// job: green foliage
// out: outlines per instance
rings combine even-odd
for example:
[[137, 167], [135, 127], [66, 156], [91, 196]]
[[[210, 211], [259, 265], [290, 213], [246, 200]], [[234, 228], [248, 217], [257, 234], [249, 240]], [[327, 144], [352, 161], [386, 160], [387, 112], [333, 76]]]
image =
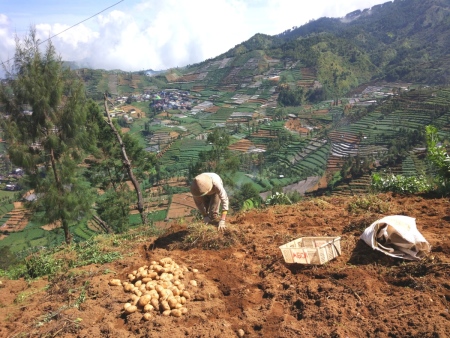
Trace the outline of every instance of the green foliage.
[[351, 200], [347, 208], [349, 212], [356, 214], [367, 212], [373, 212], [383, 214], [388, 212], [390, 208], [389, 202], [384, 201], [380, 198], [378, 196], [369, 194], [370, 195], [365, 195], [356, 197]]
[[0, 247], [0, 269], [6, 269], [10, 266], [15, 264], [19, 262], [18, 261], [17, 256], [12, 253], [9, 246], [4, 246], [6, 247]]
[[129, 227], [128, 217], [130, 208], [129, 207], [132, 194], [126, 185], [121, 185], [122, 188], [116, 191], [112, 189], [107, 190], [103, 195], [101, 195], [97, 201], [97, 212], [100, 218], [108, 224], [116, 233], [120, 233], [126, 231]]
[[71, 239], [69, 225], [88, 213], [92, 199], [90, 188], [77, 173], [79, 169], [77, 165], [81, 161], [90, 129], [86, 128], [87, 116], [85, 90], [82, 82], [70, 70], [63, 67], [62, 62], [57, 56], [54, 46], [49, 42], [45, 51], [41, 52], [40, 43], [36, 36], [36, 31], [33, 28], [23, 42], [16, 40], [16, 52], [12, 69], [13, 73], [7, 72], [8, 81], [2, 82], [0, 89], [0, 101], [6, 109], [3, 113], [9, 115], [4, 124], [10, 159], [17, 166], [23, 167], [28, 177], [28, 186], [33, 189], [38, 196], [36, 207], [46, 211], [45, 216], [48, 222], [60, 221], [64, 230], [66, 243], [70, 243]]
[[95, 239], [91, 239], [83, 242], [77, 243], [74, 245], [72, 250], [75, 251], [77, 257], [76, 260], [69, 261], [69, 267], [76, 267], [83, 266], [91, 264], [102, 264], [114, 261], [122, 257], [119, 252], [112, 251], [103, 251], [99, 243]]
[[303, 100], [303, 88], [301, 87], [297, 87], [291, 88], [290, 86], [286, 85], [284, 86], [280, 86], [280, 90], [277, 101], [280, 105], [285, 106], [299, 106], [302, 104]]
[[334, 189], [337, 184], [341, 181], [342, 181], [342, 178], [341, 171], [338, 171], [334, 173], [332, 178], [328, 183], [327, 187], [332, 190], [333, 189]]
[[27, 279], [31, 279], [46, 276], [52, 277], [71, 268], [83, 266], [91, 264], [103, 264], [122, 258], [120, 252], [103, 250], [97, 240], [91, 239], [86, 241], [66, 246], [62, 246], [51, 249], [45, 249], [35, 253], [26, 258], [23, 263], [16, 264], [9, 267], [3, 273], [12, 279], [16, 279], [22, 277]]
[[167, 215], [167, 210], [159, 210], [151, 212], [147, 215], [149, 221], [157, 222], [158, 221], [163, 221], [166, 219]]
[[391, 191], [396, 193], [405, 194], [409, 194], [424, 193], [429, 191], [432, 189], [432, 185], [428, 181], [426, 177], [422, 175], [416, 176], [412, 176], [408, 177], [401, 175], [397, 175], [391, 174], [384, 177], [378, 173], [374, 173], [372, 176], [372, 181], [371, 186], [373, 190], [380, 191]]
[[276, 192], [276, 193], [268, 197], [265, 202], [266, 205], [287, 205], [292, 204], [292, 202], [288, 196], [284, 193], [280, 192]]
[[449, 182], [450, 178], [450, 157], [443, 146], [440, 144], [437, 129], [436, 127], [430, 125], [426, 127], [427, 151], [427, 156], [432, 164], [436, 171], [436, 175], [435, 180], [439, 189], [437, 190], [448, 193], [450, 186]]
[[253, 207], [261, 204], [261, 200], [257, 189], [253, 183], [247, 182], [236, 188], [235, 192], [232, 196], [230, 204], [233, 210], [241, 210], [245, 208]]
[[26, 278], [31, 278], [31, 279], [47, 275], [52, 275], [57, 272], [61, 271], [62, 267], [63, 261], [56, 259], [52, 254], [44, 253], [36, 253], [27, 258], [25, 262], [26, 268]]
[[230, 136], [228, 132], [225, 128], [216, 128], [208, 135], [206, 143], [212, 147], [210, 150], [201, 151], [199, 152], [197, 161], [190, 164], [188, 170], [188, 181], [190, 181], [197, 175], [203, 172], [214, 172], [220, 175], [224, 181], [225, 184], [230, 184], [227, 180], [227, 175], [232, 175], [238, 170], [240, 162], [240, 158], [233, 155], [228, 148], [230, 141]]

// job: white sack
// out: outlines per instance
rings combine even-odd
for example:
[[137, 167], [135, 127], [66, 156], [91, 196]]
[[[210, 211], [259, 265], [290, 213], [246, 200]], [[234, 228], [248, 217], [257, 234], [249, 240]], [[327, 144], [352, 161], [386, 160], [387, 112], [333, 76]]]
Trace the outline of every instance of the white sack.
[[376, 221], [366, 228], [360, 238], [367, 244], [374, 249], [393, 257], [414, 260], [418, 260], [425, 256], [431, 250], [431, 246], [417, 229], [415, 219], [411, 217], [400, 215], [393, 215], [382, 218]]

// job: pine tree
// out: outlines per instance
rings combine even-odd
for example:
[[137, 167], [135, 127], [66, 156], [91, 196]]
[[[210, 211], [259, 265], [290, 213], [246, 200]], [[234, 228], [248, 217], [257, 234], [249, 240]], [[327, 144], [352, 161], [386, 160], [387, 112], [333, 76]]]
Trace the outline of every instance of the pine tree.
[[4, 125], [10, 159], [15, 165], [23, 168], [27, 174], [29, 187], [35, 190], [37, 198], [33, 205], [36, 209], [44, 211], [43, 219], [47, 222], [60, 222], [64, 231], [66, 243], [70, 243], [72, 237], [68, 227], [89, 213], [93, 195], [88, 183], [80, 176], [78, 164], [82, 158], [83, 149], [88, 139], [86, 125], [85, 92], [83, 84], [70, 70], [64, 67], [51, 42], [43, 49], [34, 29], [31, 29], [28, 36], [22, 41], [16, 38], [16, 50], [13, 64], [4, 65], [7, 78], [0, 88], [0, 101], [3, 105]]

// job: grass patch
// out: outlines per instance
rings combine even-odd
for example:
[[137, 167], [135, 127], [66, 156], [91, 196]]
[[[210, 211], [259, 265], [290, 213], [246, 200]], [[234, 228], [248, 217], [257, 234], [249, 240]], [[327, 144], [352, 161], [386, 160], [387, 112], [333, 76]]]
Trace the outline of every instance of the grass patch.
[[205, 224], [202, 222], [195, 222], [187, 227], [187, 233], [183, 238], [181, 242], [176, 242], [169, 245], [169, 249], [187, 249], [198, 248], [206, 250], [217, 250], [229, 247], [239, 242], [240, 242], [239, 235], [240, 234], [232, 225], [228, 225], [227, 230], [223, 233], [219, 231], [216, 226]]
[[382, 214], [388, 213], [390, 209], [390, 205], [388, 201], [384, 201], [379, 197], [375, 195], [369, 195], [359, 196], [351, 199], [350, 203], [349, 203], [347, 208], [349, 212], [355, 214], [359, 214], [367, 212], [372, 212]]

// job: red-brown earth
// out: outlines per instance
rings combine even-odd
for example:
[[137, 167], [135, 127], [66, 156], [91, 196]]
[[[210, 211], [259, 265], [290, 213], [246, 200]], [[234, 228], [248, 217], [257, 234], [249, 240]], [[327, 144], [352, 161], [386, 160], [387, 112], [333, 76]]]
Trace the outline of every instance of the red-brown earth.
[[[291, 206], [279, 206], [229, 215], [227, 232], [207, 238], [200, 233], [192, 233], [192, 221], [173, 222], [169, 231], [157, 238], [129, 237], [116, 237], [115, 245], [104, 250], [120, 251], [124, 258], [107, 264], [94, 264], [62, 273], [52, 277], [29, 281], [0, 278], [0, 337], [238, 337], [357, 337], [450, 337], [450, 316], [449, 312], [450, 292], [450, 200], [446, 198], [430, 198], [422, 196], [400, 196], [388, 194], [366, 196], [309, 198]], [[126, 316], [123, 312], [123, 306], [130, 297], [120, 286], [109, 286], [108, 281], [114, 277], [126, 282], [128, 273], [163, 257], [171, 257], [178, 265], [190, 269], [184, 273], [184, 282], [191, 295], [186, 305], [188, 312], [181, 317], [163, 316], [156, 313], [150, 321], [144, 321], [141, 310]], [[390, 257], [373, 250], [359, 239], [363, 230], [373, 222], [382, 217], [397, 214], [414, 217], [419, 230], [432, 246], [432, 250], [422, 261], [407, 261]], [[302, 236], [341, 236], [342, 255], [323, 265], [285, 264], [279, 246]], [[189, 280], [197, 280], [197, 286], [190, 285]]]

